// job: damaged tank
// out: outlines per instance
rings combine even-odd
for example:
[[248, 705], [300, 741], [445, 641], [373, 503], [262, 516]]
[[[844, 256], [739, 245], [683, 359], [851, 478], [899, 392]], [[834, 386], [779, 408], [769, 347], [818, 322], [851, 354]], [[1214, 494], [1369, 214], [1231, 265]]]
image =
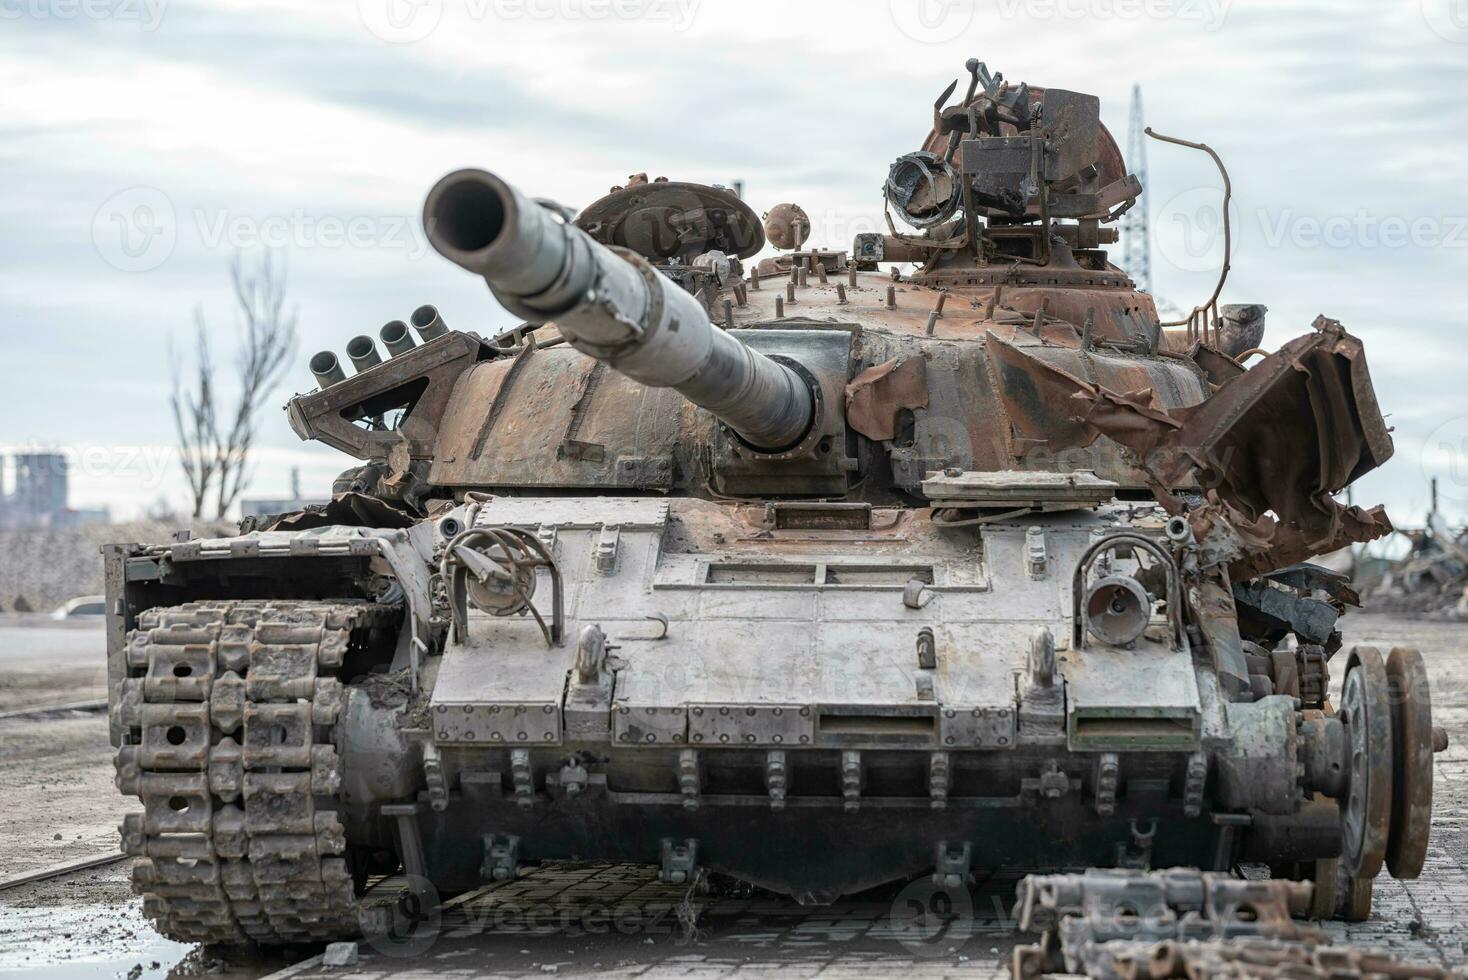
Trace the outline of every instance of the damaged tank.
[[[1207, 301], [1173, 325], [1107, 256], [1118, 218], [1141, 194], [1089, 94], [1008, 83], [973, 60], [964, 96], [942, 93], [923, 143], [886, 170], [887, 231], [819, 245], [806, 210], [785, 202], [761, 217], [729, 189], [638, 176], [576, 215], [481, 169], [451, 172], [426, 197], [424, 227], [438, 253], [479, 278], [522, 325], [489, 338], [449, 326], [431, 305], [347, 344], [353, 376], [327, 351], [310, 361], [320, 387], [288, 404], [293, 429], [355, 458], [327, 505], [248, 524], [234, 537], [108, 547], [108, 657], [118, 788], [144, 804], [122, 827], [138, 893], [163, 933], [180, 940], [271, 943], [344, 938], [363, 928], [360, 895], [373, 877], [401, 871], [447, 894], [513, 878], [534, 862], [581, 858], [656, 863], [673, 883], [716, 871], [811, 904], [920, 874], [951, 888], [990, 868], [1190, 867], [1223, 873], [1245, 860], [1315, 883], [1315, 913], [1365, 916], [1377, 872], [1416, 877], [1429, 839], [1434, 735], [1424, 662], [1414, 649], [1342, 648], [1336, 620], [1356, 600], [1348, 582], [1307, 559], [1391, 529], [1382, 510], [1342, 506], [1332, 496], [1392, 455], [1360, 342], [1329, 318], [1254, 362], [1264, 307]], [[1345, 677], [1338, 703], [1327, 696], [1330, 673]]]

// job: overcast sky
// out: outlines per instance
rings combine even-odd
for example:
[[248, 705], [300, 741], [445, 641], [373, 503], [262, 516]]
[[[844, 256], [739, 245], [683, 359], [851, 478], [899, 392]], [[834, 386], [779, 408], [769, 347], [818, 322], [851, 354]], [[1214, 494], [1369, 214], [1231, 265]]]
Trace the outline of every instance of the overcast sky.
[[[1123, 146], [1131, 85], [1142, 85], [1148, 123], [1161, 132], [1212, 143], [1232, 170], [1237, 247], [1225, 301], [1267, 303], [1270, 348], [1302, 332], [1323, 312], [1365, 339], [1381, 403], [1396, 431], [1397, 458], [1357, 487], [1357, 503], [1385, 502], [1399, 523], [1420, 522], [1430, 472], [1443, 477], [1444, 510], [1468, 516], [1468, 347], [1462, 303], [1468, 262], [1468, 0], [779, 0], [0, 0], [0, 380], [9, 398], [0, 445], [62, 448], [74, 457], [74, 505], [107, 505], [120, 517], [184, 490], [169, 449], [167, 346], [187, 342], [197, 305], [227, 352], [233, 315], [226, 271], [232, 254], [277, 244], [286, 256], [303, 342], [290, 390], [311, 388], [305, 357], [433, 301], [452, 326], [488, 333], [511, 322], [478, 283], [428, 250], [416, 219], [426, 189], [448, 169], [477, 164], [578, 209], [634, 171], [711, 183], [741, 180], [757, 211], [787, 199], [805, 206], [825, 243], [839, 248], [880, 220], [880, 186], [891, 159], [918, 146], [937, 94], [975, 56], [1010, 79], [1093, 92]], [[1187, 308], [1210, 292], [1219, 255], [1217, 175], [1201, 153], [1149, 144], [1154, 291]], [[296, 465], [309, 492], [323, 493], [349, 459], [298, 441], [274, 409], [265, 415], [254, 496], [283, 495]]]

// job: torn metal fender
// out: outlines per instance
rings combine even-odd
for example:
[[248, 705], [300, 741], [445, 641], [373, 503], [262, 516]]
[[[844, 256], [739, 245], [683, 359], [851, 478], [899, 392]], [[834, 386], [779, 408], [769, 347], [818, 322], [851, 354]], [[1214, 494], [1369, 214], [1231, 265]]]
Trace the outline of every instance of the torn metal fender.
[[847, 423], [855, 430], [875, 442], [895, 439], [900, 412], [905, 409], [926, 408], [930, 404], [926, 375], [926, 360], [921, 356], [909, 356], [889, 360], [862, 371], [845, 388], [846, 413]]
[[1018, 346], [990, 343], [1009, 375], [1021, 379], [1030, 402], [1042, 406], [1070, 398], [1077, 428], [1053, 433], [1080, 447], [1103, 435], [1123, 446], [1152, 479], [1159, 499], [1175, 514], [1185, 509], [1172, 490], [1193, 483], [1203, 488], [1207, 503], [1188, 514], [1198, 541], [1215, 543], [1215, 564], [1226, 563], [1237, 581], [1351, 544], [1387, 534], [1393, 529], [1382, 508], [1343, 507], [1331, 495], [1389, 459], [1394, 448], [1374, 394], [1361, 342], [1335, 321], [1319, 316], [1313, 333], [1294, 339], [1250, 369], [1225, 379], [1207, 400], [1192, 406], [1165, 407], [1154, 387], [1125, 392], [1098, 386], [1044, 361]]
[[1363, 511], [1352, 516], [1330, 496], [1389, 459], [1393, 452], [1391, 438], [1376, 401], [1362, 345], [1337, 322], [1320, 316], [1314, 323], [1315, 332], [1293, 340], [1249, 370], [1222, 384], [1209, 400], [1191, 408], [1160, 410], [1135, 397], [1084, 389], [1074, 396], [1086, 406], [1081, 415], [1091, 427], [1128, 447], [1165, 486], [1177, 486], [1190, 474], [1253, 522], [1273, 513], [1282, 524], [1297, 527], [1307, 547], [1320, 547], [1352, 531], [1373, 532], [1383, 521]]

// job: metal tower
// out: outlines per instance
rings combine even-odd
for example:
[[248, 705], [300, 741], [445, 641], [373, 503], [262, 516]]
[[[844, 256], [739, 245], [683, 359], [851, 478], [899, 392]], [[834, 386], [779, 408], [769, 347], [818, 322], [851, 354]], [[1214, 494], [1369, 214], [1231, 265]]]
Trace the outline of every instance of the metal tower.
[[1122, 266], [1141, 290], [1151, 292], [1150, 237], [1148, 223], [1148, 183], [1146, 159], [1146, 141], [1141, 88], [1134, 84], [1131, 100], [1126, 159], [1130, 172], [1137, 176], [1143, 187], [1143, 193], [1134, 205], [1121, 219]]

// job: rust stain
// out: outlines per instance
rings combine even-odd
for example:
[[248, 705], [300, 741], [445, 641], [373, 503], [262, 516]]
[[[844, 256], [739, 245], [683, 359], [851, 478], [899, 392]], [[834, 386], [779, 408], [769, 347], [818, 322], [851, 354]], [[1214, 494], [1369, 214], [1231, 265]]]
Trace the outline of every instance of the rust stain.
[[874, 440], [881, 441], [895, 438], [899, 413], [905, 409], [926, 408], [929, 403], [925, 359], [919, 355], [892, 359], [867, 369], [856, 376], [845, 388], [847, 423], [858, 432]]

